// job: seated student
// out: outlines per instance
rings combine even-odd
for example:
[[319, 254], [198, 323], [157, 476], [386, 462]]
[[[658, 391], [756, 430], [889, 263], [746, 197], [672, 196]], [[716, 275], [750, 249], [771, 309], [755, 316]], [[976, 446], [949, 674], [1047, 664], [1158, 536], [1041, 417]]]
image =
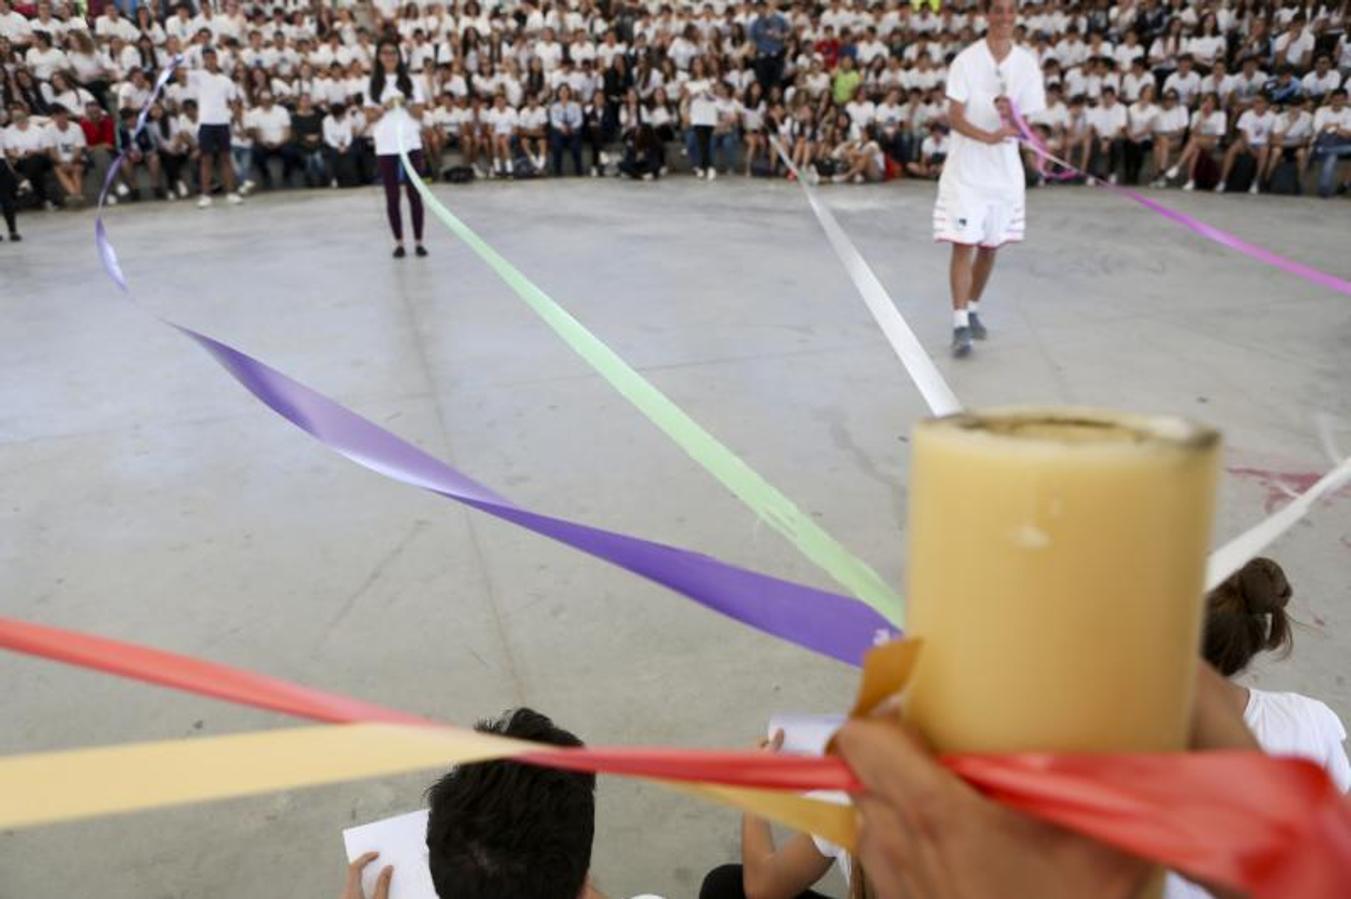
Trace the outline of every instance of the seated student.
[[655, 130], [650, 124], [643, 123], [627, 132], [625, 138], [625, 155], [619, 166], [621, 173], [635, 179], [648, 181], [655, 180], [661, 173], [664, 168], [664, 150]]
[[1118, 102], [1115, 89], [1110, 85], [1103, 85], [1099, 104], [1086, 114], [1093, 134], [1094, 156], [1099, 159], [1106, 157], [1109, 183], [1117, 184], [1125, 152], [1128, 118], [1126, 106]]
[[485, 113], [485, 120], [490, 132], [490, 177], [507, 177], [512, 175], [512, 141], [519, 123], [519, 116], [516, 110], [508, 105], [504, 94], [499, 93], [494, 97], [492, 107]]
[[[506, 760], [457, 765], [428, 790], [427, 858], [432, 884], [441, 899], [604, 899], [589, 880], [595, 822], [595, 775], [522, 764]], [[475, 726], [479, 732], [565, 747], [581, 747], [582, 741], [533, 709], [521, 708]], [[351, 864], [344, 899], [364, 899], [360, 871], [376, 857], [369, 853]], [[382, 871], [380, 890], [386, 891], [395, 872], [389, 866]], [[379, 891], [370, 899], [385, 899]]]
[[1186, 169], [1187, 180], [1183, 187], [1186, 192], [1195, 188], [1195, 172], [1201, 155], [1217, 148], [1227, 129], [1227, 118], [1224, 112], [1218, 109], [1218, 101], [1212, 93], [1203, 97], [1200, 107], [1192, 114], [1188, 141], [1178, 162], [1166, 172], [1167, 179], [1176, 178], [1181, 170]]
[[1351, 156], [1351, 105], [1347, 104], [1348, 92], [1344, 87], [1330, 92], [1328, 103], [1318, 109], [1314, 116], [1314, 135], [1313, 157], [1316, 163], [1321, 162], [1319, 166], [1318, 191], [1320, 197], [1330, 198], [1336, 190], [1337, 169], [1340, 161]]
[[852, 182], [856, 184], [875, 183], [885, 180], [887, 171], [886, 157], [882, 149], [875, 127], [870, 124], [863, 129], [863, 133], [858, 139], [847, 141], [843, 146], [840, 156], [842, 166], [831, 178], [836, 183]]
[[[1048, 151], [1053, 155], [1062, 157], [1065, 152], [1066, 128], [1069, 122], [1069, 110], [1063, 100], [1061, 85], [1057, 83], [1046, 86], [1047, 102], [1045, 108], [1027, 117], [1028, 124], [1038, 135], [1046, 145]], [[1021, 151], [1025, 168], [1038, 172], [1036, 181], [1038, 186], [1044, 185], [1046, 181], [1044, 172], [1050, 163], [1045, 162], [1024, 143]]]
[[[1250, 561], [1207, 596], [1204, 625], [1203, 654], [1207, 662], [1228, 679], [1241, 674], [1261, 651], [1288, 651], [1292, 644], [1291, 625], [1285, 609], [1293, 593], [1281, 567], [1271, 559], [1259, 558]], [[1224, 700], [1234, 713], [1239, 713], [1262, 748], [1270, 754], [1300, 756], [1320, 764], [1343, 793], [1351, 791], [1351, 766], [1343, 743], [1347, 732], [1336, 715], [1325, 703], [1297, 693], [1260, 690], [1226, 680], [1222, 681]], [[1164, 899], [1206, 898], [1211, 894], [1173, 874], [1169, 876]]]
[[1224, 157], [1220, 178], [1214, 189], [1216, 193], [1225, 192], [1227, 180], [1239, 155], [1243, 153], [1250, 153], [1256, 158], [1256, 169], [1249, 192], [1254, 195], [1259, 192], [1262, 174], [1268, 167], [1268, 156], [1271, 144], [1270, 139], [1277, 122], [1276, 114], [1271, 111], [1265, 96], [1259, 95], [1251, 108], [1241, 114], [1237, 122], [1235, 138]]
[[1314, 117], [1310, 109], [1312, 102], [1306, 98], [1297, 103], [1288, 105], [1278, 114], [1272, 137], [1267, 169], [1261, 176], [1268, 181], [1281, 161], [1288, 160], [1295, 164], [1296, 171], [1302, 173], [1307, 163], [1309, 150], [1314, 134]]
[[71, 122], [69, 112], [64, 106], [56, 104], [52, 106], [53, 121], [48, 126], [54, 174], [66, 198], [83, 204], [85, 198], [83, 194], [84, 178], [87, 166], [85, 152], [86, 139], [82, 128]]
[[344, 103], [335, 101], [329, 107], [329, 111], [322, 123], [324, 146], [329, 171], [332, 175], [331, 187], [350, 187], [362, 183], [356, 128], [353, 117]]
[[[851, 899], [863, 899], [872, 895], [862, 870], [854, 859], [842, 848], [810, 834], [796, 833], [776, 847], [770, 823], [762, 818], [748, 813], [742, 815], [741, 834], [741, 864], [727, 864], [714, 869], [704, 877], [698, 899], [826, 899], [810, 888], [828, 873], [837, 860]], [[762, 751], [777, 752], [783, 745], [784, 731], [776, 731], [771, 739], [759, 741]], [[812, 798], [843, 803], [847, 801], [845, 794], [820, 792], [807, 795]]]
[[547, 167], [548, 130], [548, 112], [541, 103], [538, 96], [532, 94], [526, 98], [525, 105], [520, 111], [517, 132], [520, 148], [529, 157], [537, 172], [543, 173]]
[[15, 176], [16, 192], [20, 194], [31, 192], [35, 200], [50, 209], [56, 206], [47, 185], [47, 177], [52, 168], [50, 135], [45, 127], [35, 124], [29, 116], [27, 107], [16, 102], [10, 109], [10, 125], [3, 129], [3, 151]]
[[940, 122], [933, 121], [929, 123], [929, 135], [921, 142], [918, 159], [906, 165], [906, 170], [910, 175], [920, 178], [935, 180], [941, 175], [942, 169], [949, 147], [949, 139]]
[[1162, 102], [1154, 119], [1153, 133], [1155, 170], [1158, 176], [1151, 186], [1158, 188], [1167, 186], [1169, 163], [1173, 149], [1182, 147], [1188, 123], [1188, 110], [1181, 104], [1177, 91], [1165, 91]]
[[1154, 89], [1151, 83], [1141, 87], [1139, 98], [1128, 107], [1127, 143], [1125, 149], [1125, 183], [1134, 185], [1139, 183], [1145, 160], [1149, 158], [1152, 149], [1155, 124], [1160, 109], [1154, 102]]
[[1093, 148], [1093, 138], [1091, 124], [1086, 107], [1086, 99], [1081, 93], [1070, 98], [1067, 123], [1065, 127], [1064, 158], [1072, 165], [1082, 171], [1088, 168]]
[[118, 195], [125, 197], [130, 195], [133, 200], [140, 199], [140, 191], [136, 184], [136, 172], [139, 167], [145, 167], [149, 182], [157, 191], [161, 181], [160, 160], [155, 148], [154, 140], [147, 128], [143, 129], [133, 142], [132, 135], [136, 122], [138, 111], [130, 108], [124, 108], [119, 112], [118, 145], [122, 148], [123, 160], [119, 173], [120, 182], [117, 187]]

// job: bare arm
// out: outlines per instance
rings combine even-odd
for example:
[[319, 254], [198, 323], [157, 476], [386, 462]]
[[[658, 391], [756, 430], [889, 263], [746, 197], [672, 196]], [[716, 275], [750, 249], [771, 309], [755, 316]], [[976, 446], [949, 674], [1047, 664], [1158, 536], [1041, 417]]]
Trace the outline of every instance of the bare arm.
[[980, 142], [993, 145], [997, 144], [1008, 138], [1017, 136], [1017, 131], [1010, 126], [1006, 125], [993, 132], [978, 127], [970, 123], [965, 115], [965, 103], [949, 99], [948, 110], [949, 123], [953, 130], [967, 137]]
[[744, 815], [742, 825], [742, 856], [744, 884], [747, 899], [792, 899], [807, 890], [829, 870], [833, 860], [821, 854], [810, 837], [802, 833], [795, 834], [779, 849], [775, 848], [769, 823], [765, 820], [751, 815]]

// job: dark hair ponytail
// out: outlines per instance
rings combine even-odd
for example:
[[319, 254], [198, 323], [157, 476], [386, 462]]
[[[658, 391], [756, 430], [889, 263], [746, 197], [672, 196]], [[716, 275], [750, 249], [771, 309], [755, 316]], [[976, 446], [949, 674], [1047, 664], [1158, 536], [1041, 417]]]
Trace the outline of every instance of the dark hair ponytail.
[[1293, 594], [1282, 568], [1271, 559], [1257, 558], [1248, 563], [1208, 595], [1207, 600], [1203, 647], [1205, 659], [1227, 677], [1243, 671], [1255, 655], [1262, 651], [1283, 649], [1288, 655], [1292, 642], [1291, 628], [1285, 608]]
[[381, 103], [385, 85], [386, 75], [383, 64], [379, 57], [381, 49], [387, 45], [393, 47], [399, 58], [396, 74], [396, 85], [407, 101], [411, 102], [413, 95], [413, 87], [411, 78], [397, 41], [390, 38], [382, 38], [378, 43], [376, 49], [376, 58], [373, 66], [369, 88], [371, 101], [377, 104]]

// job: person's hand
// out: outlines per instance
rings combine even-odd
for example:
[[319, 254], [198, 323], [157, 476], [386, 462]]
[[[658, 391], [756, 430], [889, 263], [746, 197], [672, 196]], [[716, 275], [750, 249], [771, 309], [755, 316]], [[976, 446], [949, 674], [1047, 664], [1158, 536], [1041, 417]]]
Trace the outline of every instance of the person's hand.
[[987, 142], [992, 145], [998, 145], [1009, 139], [1018, 139], [1021, 135], [1020, 131], [1012, 125], [1004, 124], [998, 130], [989, 133], [991, 136]]
[[757, 746], [759, 750], [771, 753], [775, 753], [781, 750], [785, 739], [785, 732], [781, 729], [777, 729], [770, 737], [758, 739]]
[[[347, 878], [344, 890], [340, 899], [367, 899], [362, 884], [362, 873], [369, 864], [379, 857], [379, 852], [367, 852], [350, 863], [347, 870]], [[386, 866], [380, 873], [371, 899], [388, 899], [390, 884], [393, 874], [393, 866]]]
[[1152, 872], [1148, 863], [1006, 808], [982, 796], [936, 761], [918, 737], [896, 718], [849, 721], [834, 738], [842, 754], [868, 791], [854, 798], [861, 819], [859, 857], [879, 899], [973, 899], [995, 895], [1005, 899], [1052, 899], [1091, 896], [1101, 899], [1126, 899], [1136, 895]]

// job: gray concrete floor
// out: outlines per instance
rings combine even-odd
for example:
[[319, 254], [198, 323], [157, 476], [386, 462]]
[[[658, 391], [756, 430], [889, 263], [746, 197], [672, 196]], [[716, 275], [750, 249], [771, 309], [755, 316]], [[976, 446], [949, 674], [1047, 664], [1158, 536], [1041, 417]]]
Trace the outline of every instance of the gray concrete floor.
[[[854, 683], [852, 671], [741, 628], [628, 575], [450, 503], [385, 481], [330, 454], [250, 399], [197, 349], [114, 295], [94, 259], [88, 213], [24, 216], [25, 244], [0, 244], [0, 593], [5, 613], [209, 657], [461, 723], [528, 702], [594, 742], [725, 746], [753, 741], [771, 712], [843, 709]], [[260, 196], [239, 209], [157, 205], [116, 208], [108, 219], [127, 271], [148, 306], [238, 345], [353, 407], [523, 503], [813, 583], [826, 582], [594, 376], [466, 250], [429, 222], [430, 260], [389, 260], [380, 196], [367, 191]], [[893, 582], [901, 583], [908, 429], [925, 410], [822, 238], [797, 189], [785, 184], [677, 180], [649, 185], [587, 181], [436, 189], [465, 219], [658, 385]], [[1074, 402], [1182, 413], [1221, 426], [1228, 444], [1217, 543], [1260, 519], [1282, 475], [1293, 481], [1327, 467], [1312, 418], [1333, 414], [1343, 451], [1351, 451], [1351, 307], [1345, 298], [1230, 254], [1123, 203], [1084, 189], [1041, 191], [1031, 198], [1031, 241], [1002, 257], [987, 306], [993, 340], [960, 365], [947, 360], [946, 253], [929, 241], [930, 186], [828, 189], [828, 200], [967, 404]], [[415, 806], [429, 777], [420, 775], [0, 834], [0, 897], [336, 897], [343, 865], [340, 828]], [[292, 723], [284, 718], [3, 654], [0, 658], [0, 753], [225, 733]], [[608, 893], [692, 896], [705, 869], [736, 854], [736, 816], [650, 787], [603, 779], [594, 872]], [[1316, 694], [1350, 721], [1351, 496], [1328, 501], [1274, 549], [1296, 586], [1297, 646], [1292, 660], [1261, 667], [1254, 682]], [[1351, 203], [1296, 199], [1172, 195], [1168, 199], [1280, 251], [1347, 276]]]

